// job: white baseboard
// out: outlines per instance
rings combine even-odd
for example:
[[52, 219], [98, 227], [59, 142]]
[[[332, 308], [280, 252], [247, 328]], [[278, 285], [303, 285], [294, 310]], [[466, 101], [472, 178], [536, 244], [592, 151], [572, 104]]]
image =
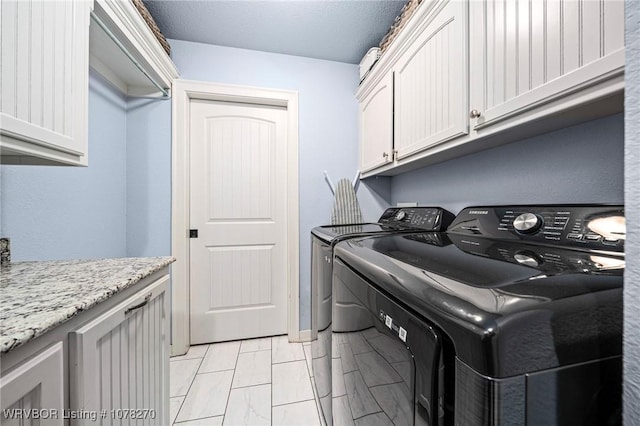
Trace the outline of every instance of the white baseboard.
[[299, 341], [302, 342], [310, 342], [312, 339], [312, 334], [311, 330], [300, 330], [299, 333]]

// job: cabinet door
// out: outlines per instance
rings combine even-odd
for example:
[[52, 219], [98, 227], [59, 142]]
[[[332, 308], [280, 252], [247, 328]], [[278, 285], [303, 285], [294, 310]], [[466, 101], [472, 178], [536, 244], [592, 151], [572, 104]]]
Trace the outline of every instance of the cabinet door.
[[0, 145], [3, 155], [35, 157], [66, 163], [84, 164], [87, 150], [87, 125], [89, 21], [93, 1], [73, 1], [23, 0], [19, 1], [3, 1], [1, 7], [1, 75], [0, 82], [2, 97], [0, 108]]
[[[86, 410], [106, 413], [110, 424], [129, 424], [130, 419], [132, 424], [169, 424], [169, 303], [167, 291], [169, 279], [167, 274], [125, 301], [69, 335], [70, 383], [70, 410]], [[81, 419], [74, 424], [83, 424]]]
[[479, 0], [470, 2], [470, 61], [471, 95], [470, 108], [478, 118], [472, 121], [475, 128], [479, 129], [582, 90], [622, 73], [624, 65], [624, 0], [595, 1], [591, 0], [550, 0], [544, 1], [516, 0]]
[[467, 100], [468, 95], [467, 62], [467, 2], [450, 0], [442, 2], [425, 22], [425, 27], [409, 49], [401, 57], [395, 67], [395, 147], [398, 160], [434, 145], [468, 133]]
[[367, 171], [391, 162], [393, 146], [393, 73], [388, 73], [364, 96], [360, 103], [360, 138], [361, 160], [361, 171]]
[[64, 392], [63, 371], [63, 344], [59, 342], [48, 348], [2, 377], [0, 381], [0, 403], [2, 411], [0, 415], [0, 423], [7, 426], [14, 425], [63, 425]]

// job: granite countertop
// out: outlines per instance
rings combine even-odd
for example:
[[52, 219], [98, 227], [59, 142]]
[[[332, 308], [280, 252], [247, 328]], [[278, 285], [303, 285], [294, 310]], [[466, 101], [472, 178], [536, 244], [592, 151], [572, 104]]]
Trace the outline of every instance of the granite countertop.
[[173, 257], [147, 257], [114, 259], [14, 262], [0, 269], [0, 353], [5, 353], [43, 334], [70, 319], [79, 313], [96, 305], [175, 261]]

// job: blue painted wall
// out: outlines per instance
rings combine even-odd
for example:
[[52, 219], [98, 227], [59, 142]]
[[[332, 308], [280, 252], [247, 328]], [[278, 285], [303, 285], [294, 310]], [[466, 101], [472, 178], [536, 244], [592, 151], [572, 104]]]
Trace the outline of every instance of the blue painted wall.
[[123, 257], [126, 253], [126, 99], [93, 73], [90, 77], [89, 110], [89, 167], [25, 166], [0, 166], [1, 179], [1, 235], [11, 237], [12, 260], [50, 260], [80, 258]]
[[127, 256], [162, 256], [171, 254], [171, 100], [129, 99], [127, 107], [127, 161], [126, 165], [127, 175], [127, 237]]
[[391, 178], [391, 202], [418, 202], [422, 205], [442, 206], [455, 213], [468, 206], [481, 205], [576, 203], [624, 203], [624, 118], [622, 113], [560, 130], [430, 166]]
[[[171, 40], [173, 59], [181, 73], [181, 78], [195, 80], [279, 89], [296, 90], [299, 94], [299, 189], [300, 221], [300, 326], [302, 330], [310, 328], [310, 231], [314, 226], [329, 223], [333, 199], [322, 172], [326, 170], [335, 183], [341, 178], [353, 179], [357, 168], [357, 102], [354, 95], [358, 84], [358, 73], [357, 66], [349, 64], [203, 44]], [[380, 211], [379, 201], [366, 185], [360, 185], [359, 196], [365, 217], [373, 218]]]

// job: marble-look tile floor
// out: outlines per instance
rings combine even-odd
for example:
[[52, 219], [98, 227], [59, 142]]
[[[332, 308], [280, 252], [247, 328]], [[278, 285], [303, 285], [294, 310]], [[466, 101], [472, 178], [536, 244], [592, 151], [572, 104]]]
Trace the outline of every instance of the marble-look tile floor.
[[285, 335], [265, 338], [192, 346], [186, 355], [170, 358], [170, 408], [172, 424], [176, 426], [255, 425], [272, 425], [321, 426], [316, 399], [314, 394], [311, 367], [311, 353], [309, 343], [289, 343]]

